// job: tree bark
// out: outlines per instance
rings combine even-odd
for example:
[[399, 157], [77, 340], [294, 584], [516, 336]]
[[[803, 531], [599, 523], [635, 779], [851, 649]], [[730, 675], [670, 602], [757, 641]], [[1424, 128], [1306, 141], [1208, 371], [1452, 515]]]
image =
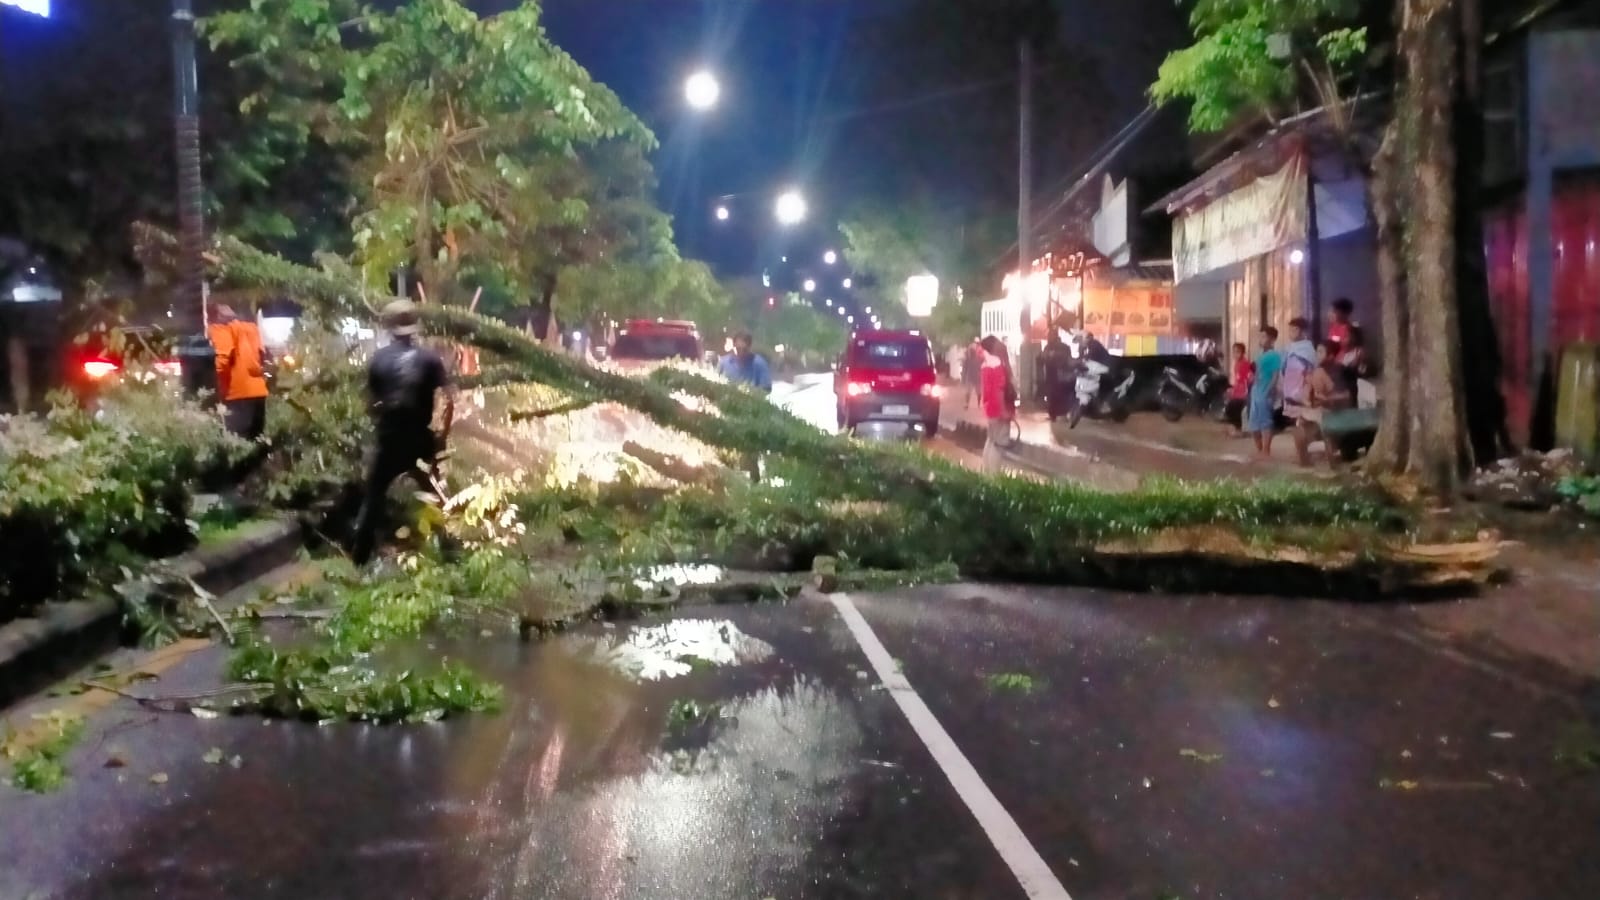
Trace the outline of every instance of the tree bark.
[[1404, 262], [1404, 229], [1398, 205], [1398, 160], [1406, 154], [1400, 145], [1405, 135], [1396, 116], [1388, 125], [1372, 166], [1371, 208], [1377, 235], [1377, 269], [1384, 348], [1384, 391], [1378, 434], [1368, 456], [1369, 466], [1379, 471], [1395, 473], [1403, 472], [1409, 453], [1407, 423], [1409, 415], [1409, 393], [1407, 386], [1410, 369], [1410, 321]]
[[1406, 423], [1408, 451], [1406, 470], [1426, 491], [1443, 498], [1454, 497], [1473, 462], [1466, 432], [1457, 264], [1457, 171], [1455, 115], [1461, 53], [1458, 0], [1403, 0], [1405, 11], [1402, 22], [1405, 81], [1402, 88], [1401, 126], [1412, 138], [1405, 142], [1411, 219], [1407, 229], [1406, 254], [1410, 316]]
[[[1386, 346], [1384, 402], [1378, 437], [1368, 459], [1374, 471], [1410, 476], [1427, 492], [1443, 500], [1453, 499], [1474, 466], [1474, 448], [1487, 457], [1498, 450], [1494, 437], [1474, 441], [1479, 429], [1493, 436], [1504, 430], [1499, 396], [1475, 189], [1480, 173], [1474, 133], [1477, 53], [1477, 0], [1399, 0], [1398, 78], [1393, 116], [1374, 164], [1373, 213], [1378, 233], [1378, 268]], [[1467, 348], [1472, 352], [1471, 387], [1484, 408], [1469, 418]]]
[[529, 324], [529, 331], [538, 340], [542, 342], [548, 340], [555, 320], [553, 308], [558, 280], [558, 276], [553, 273], [539, 277], [539, 296], [530, 311]]

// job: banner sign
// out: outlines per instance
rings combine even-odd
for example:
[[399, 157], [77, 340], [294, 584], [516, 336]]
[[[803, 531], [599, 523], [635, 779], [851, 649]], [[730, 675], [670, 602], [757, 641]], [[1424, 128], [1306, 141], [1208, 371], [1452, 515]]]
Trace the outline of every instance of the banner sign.
[[1306, 177], [1304, 157], [1296, 154], [1277, 172], [1261, 177], [1197, 210], [1178, 217], [1173, 226], [1174, 281], [1179, 282], [1267, 253], [1306, 237]]

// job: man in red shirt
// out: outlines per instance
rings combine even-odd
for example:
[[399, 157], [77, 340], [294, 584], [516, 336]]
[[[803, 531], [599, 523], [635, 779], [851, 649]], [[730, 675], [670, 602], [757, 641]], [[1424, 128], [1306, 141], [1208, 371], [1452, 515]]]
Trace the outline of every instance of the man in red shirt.
[[1008, 401], [1010, 376], [1006, 349], [999, 339], [991, 335], [981, 342], [980, 394], [982, 411], [987, 424], [987, 438], [983, 454], [983, 469], [989, 473], [997, 473], [1003, 470], [1003, 451], [1011, 442], [1011, 425], [1015, 410]]
[[1354, 325], [1353, 320], [1353, 303], [1349, 298], [1341, 297], [1333, 301], [1332, 308], [1333, 319], [1328, 327], [1327, 336], [1328, 341], [1336, 345], [1338, 350], [1342, 350], [1348, 346], [1351, 330]]

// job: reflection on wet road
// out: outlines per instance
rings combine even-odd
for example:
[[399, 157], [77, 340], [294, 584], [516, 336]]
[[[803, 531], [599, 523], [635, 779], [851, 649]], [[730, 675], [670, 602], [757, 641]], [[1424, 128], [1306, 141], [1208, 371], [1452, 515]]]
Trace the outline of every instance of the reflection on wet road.
[[[485, 640], [442, 646], [507, 685], [504, 712], [412, 727], [333, 726], [160, 716], [121, 707], [97, 717], [61, 794], [36, 796], [0, 789], [0, 898], [682, 898], [686, 900], [889, 897], [1006, 900], [1025, 894], [867, 663], [855, 639], [827, 602], [797, 603], [700, 608], [617, 627], [596, 626], [538, 645]], [[855, 598], [864, 620], [1072, 898], [1583, 898], [1600, 896], [1600, 783], [1552, 763], [1555, 735], [1579, 713], [1559, 695], [1540, 696], [1369, 627], [1370, 612], [1332, 605], [961, 586]], [[208, 683], [218, 659], [198, 657], [162, 680], [172, 692]], [[238, 768], [203, 761], [212, 746], [243, 759]]]
[[[1017, 896], [1016, 889], [884, 696], [870, 689], [848, 647], [821, 645], [827, 609], [776, 606], [726, 609], [628, 628], [598, 628], [540, 646], [498, 645], [475, 663], [507, 685], [505, 712], [401, 729], [170, 718], [119, 730], [79, 762], [67, 790], [44, 798], [6, 793], [0, 800], [0, 897], [61, 897], [688, 898], [833, 897], [904, 896], [965, 898]], [[199, 757], [214, 744], [245, 759], [240, 769], [204, 765]], [[945, 821], [938, 847], [923, 849], [910, 839], [923, 821]], [[111, 745], [127, 769], [100, 768]], [[676, 711], [687, 700], [699, 710], [691, 722]], [[156, 770], [171, 773], [164, 786], [147, 781]], [[25, 824], [48, 816], [48, 830]]]

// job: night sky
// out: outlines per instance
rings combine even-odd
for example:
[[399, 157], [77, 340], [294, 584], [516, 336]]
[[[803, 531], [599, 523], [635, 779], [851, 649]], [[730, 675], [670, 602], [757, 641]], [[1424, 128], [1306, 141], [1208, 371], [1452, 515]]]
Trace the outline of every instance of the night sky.
[[[781, 253], [808, 253], [837, 240], [830, 227], [859, 203], [889, 202], [913, 188], [957, 207], [1015, 190], [1015, 57], [973, 58], [963, 32], [984, 19], [986, 0], [545, 0], [546, 22], [552, 37], [643, 117], [663, 141], [656, 158], [663, 206], [671, 212], [685, 254], [710, 260], [725, 274], [750, 274]], [[1182, 18], [1170, 0], [1057, 0], [1066, 60], [1039, 74], [1042, 121], [1036, 185], [1044, 193], [1138, 111], [1161, 56], [1184, 35]], [[70, 25], [86, 16], [114, 21], [141, 3], [165, 7], [163, 0], [56, 0], [58, 20], [50, 26], [79, 32], [71, 45], [45, 48], [50, 55], [71, 54], [71, 66], [92, 58], [111, 92], [165, 84], [171, 75], [165, 47], [117, 28]], [[38, 67], [33, 42], [51, 43], [35, 25], [15, 29], [16, 14], [7, 10], [3, 91], [8, 107], [54, 77], [50, 66]], [[812, 206], [811, 230], [780, 236], [772, 226], [771, 197], [787, 184], [803, 188]], [[682, 80], [701, 65], [715, 70], [723, 81], [723, 103], [709, 115], [692, 113], [683, 102]], [[719, 225], [711, 214], [724, 194], [735, 220]], [[486, 14], [513, 5], [515, 0], [481, 0], [472, 4]], [[922, 32], [904, 40], [908, 21]], [[942, 100], [903, 105], [932, 94]]]

